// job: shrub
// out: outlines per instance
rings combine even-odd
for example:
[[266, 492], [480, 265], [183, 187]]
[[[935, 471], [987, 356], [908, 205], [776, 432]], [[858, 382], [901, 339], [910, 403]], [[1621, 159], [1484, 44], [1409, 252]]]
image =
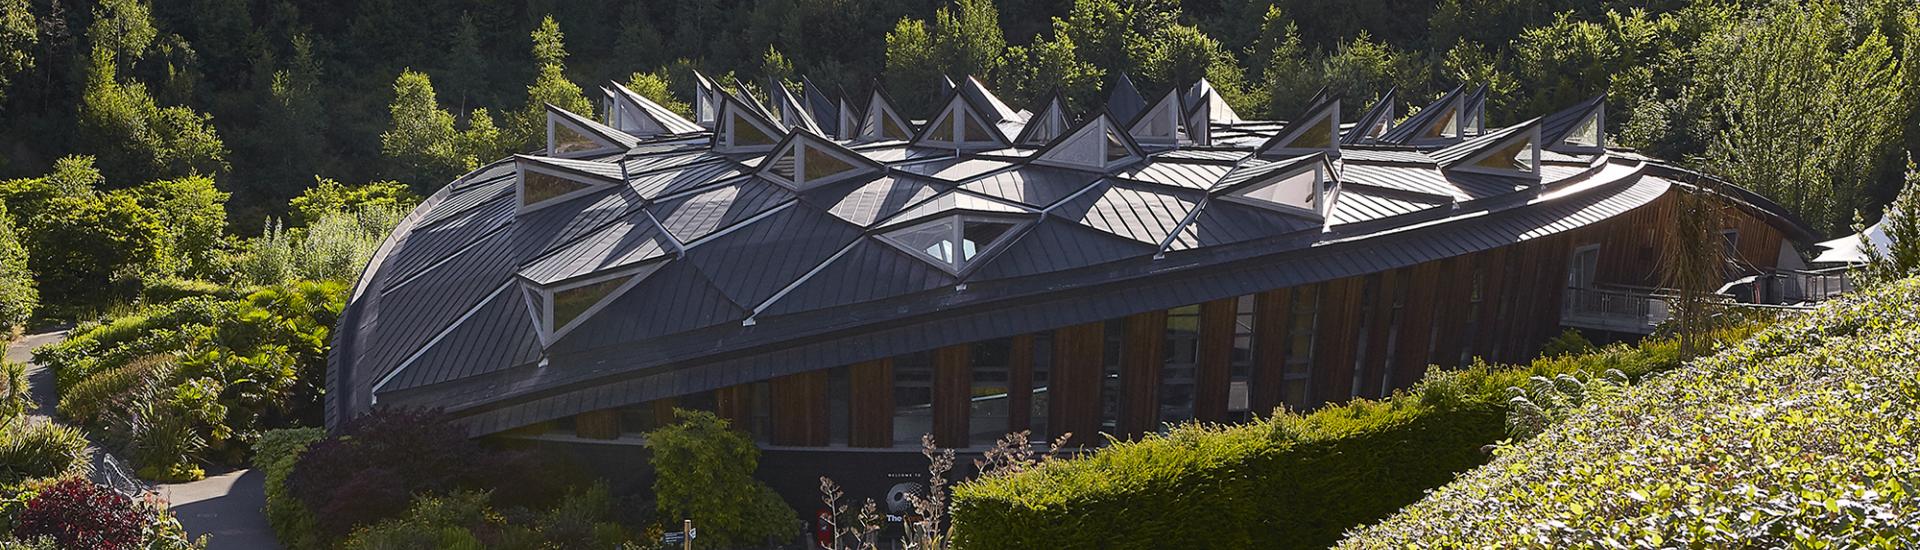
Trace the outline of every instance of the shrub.
[[12, 535], [20, 538], [49, 537], [65, 548], [84, 548], [102, 550], [141, 549], [144, 538], [144, 521], [133, 500], [78, 477], [68, 477], [40, 492], [29, 501], [16, 520]]
[[55, 477], [83, 473], [91, 467], [91, 451], [83, 435], [77, 429], [43, 421], [17, 420], [0, 429], [0, 487], [13, 487], [33, 479]]
[[784, 538], [793, 533], [797, 514], [769, 488], [753, 477], [760, 451], [745, 435], [729, 429], [727, 421], [709, 412], [675, 409], [676, 422], [647, 433], [655, 475], [654, 490], [661, 516], [667, 518], [698, 518], [700, 535], [694, 543], [703, 548], [730, 548], [759, 544], [771, 537]]
[[[1534, 375], [1551, 379], [1565, 373], [1588, 379], [1614, 369], [1636, 378], [1679, 365], [1677, 343], [1654, 339], [1637, 346], [1612, 345], [1585, 355], [1540, 358], [1523, 367], [1497, 367], [1479, 362], [1464, 369], [1430, 372], [1421, 382], [1382, 401], [1357, 400], [1304, 415], [1281, 411], [1269, 418], [1234, 426], [1188, 424], [1136, 441], [1119, 443], [1069, 460], [1057, 460], [1014, 475], [984, 477], [955, 487], [952, 511], [954, 547], [965, 549], [1045, 546], [1065, 548], [1153, 548], [1175, 541], [1194, 548], [1317, 547], [1332, 544], [1346, 528], [1381, 518], [1489, 458], [1481, 449], [1504, 438], [1508, 387], [1527, 386]], [[1747, 334], [1751, 327], [1723, 330], [1718, 340]]]
[[166, 304], [189, 298], [202, 297], [209, 297], [220, 300], [236, 300], [244, 297], [244, 293], [235, 288], [205, 280], [174, 277], [165, 277], [145, 282], [141, 292], [141, 301], [150, 304]]
[[170, 377], [177, 368], [172, 357], [155, 355], [139, 358], [125, 365], [95, 373], [65, 389], [57, 406], [61, 414], [76, 424], [97, 428], [104, 427], [109, 411], [124, 410], [132, 405], [131, 398], [150, 396], [155, 388]]
[[23, 328], [32, 319], [39, 302], [39, 293], [28, 263], [28, 255], [19, 238], [12, 216], [8, 214], [5, 203], [0, 202], [0, 330], [10, 337], [13, 332]]
[[1920, 436], [1920, 328], [1920, 281], [1907, 280], [1858, 298], [1830, 303], [1814, 314], [1767, 329], [1744, 342], [1578, 411], [1540, 436], [1503, 451], [1491, 464], [1478, 468], [1382, 522], [1350, 533], [1343, 548], [1642, 547], [1745, 548], [1906, 548], [1920, 535]]
[[265, 514], [280, 543], [288, 548], [296, 550], [316, 549], [321, 547], [316, 531], [315, 519], [303, 503], [289, 494], [286, 488], [286, 481], [301, 457], [309, 446], [325, 437], [324, 431], [318, 428], [291, 428], [265, 431], [254, 447], [253, 465], [255, 469], [262, 472], [265, 497]]
[[0, 360], [0, 422], [7, 422], [17, 418], [33, 407], [31, 392], [25, 364], [17, 362]]

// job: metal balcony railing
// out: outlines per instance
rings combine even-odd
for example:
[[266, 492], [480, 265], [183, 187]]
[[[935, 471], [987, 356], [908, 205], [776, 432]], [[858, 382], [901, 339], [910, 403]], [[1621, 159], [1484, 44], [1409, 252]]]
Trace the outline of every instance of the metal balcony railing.
[[1652, 293], [1630, 292], [1589, 288], [1566, 288], [1564, 292], [1562, 319], [1563, 326], [1639, 334], [1649, 334], [1670, 316], [1670, 307], [1667, 298]]

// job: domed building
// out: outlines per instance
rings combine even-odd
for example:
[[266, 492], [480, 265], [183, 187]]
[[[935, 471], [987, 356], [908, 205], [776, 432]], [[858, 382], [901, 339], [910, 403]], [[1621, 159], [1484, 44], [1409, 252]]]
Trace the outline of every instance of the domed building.
[[614, 83], [605, 88], [604, 121], [549, 107], [546, 150], [498, 161], [447, 184], [407, 216], [367, 266], [337, 330], [327, 382], [330, 427], [379, 406], [445, 409], [478, 437], [511, 438], [571, 448], [607, 464], [644, 465], [643, 436], [678, 407], [713, 410], [761, 442], [763, 477], [806, 510], [820, 474], [833, 475], [855, 496], [881, 498], [890, 485], [924, 474], [919, 438], [930, 433], [941, 446], [978, 451], [1010, 431], [1033, 430], [1036, 442], [1069, 433], [1086, 445], [1153, 432], [1174, 421], [1235, 421], [1282, 406], [1303, 409], [1408, 387], [1431, 365], [1525, 360], [1564, 328], [1644, 335], [1667, 314], [1659, 290], [1663, 216], [1678, 195], [1708, 192], [1722, 198], [1727, 280], [1803, 265], [1794, 245], [1815, 240], [1804, 226], [1761, 197], [1607, 144], [1605, 105], [1597, 98], [1533, 120], [1491, 128], [1485, 114], [1486, 90], [1456, 89], [1404, 118], [1393, 91], [1371, 100], [1349, 121], [1341, 98], [1324, 96], [1287, 121], [1243, 120], [1206, 81], [1144, 97], [1122, 76], [1099, 112], [1073, 113], [1059, 97], [1016, 111], [972, 77], [953, 84], [924, 122], [903, 117], [883, 90], [856, 96], [770, 86], [769, 105], [700, 77], [692, 121]]

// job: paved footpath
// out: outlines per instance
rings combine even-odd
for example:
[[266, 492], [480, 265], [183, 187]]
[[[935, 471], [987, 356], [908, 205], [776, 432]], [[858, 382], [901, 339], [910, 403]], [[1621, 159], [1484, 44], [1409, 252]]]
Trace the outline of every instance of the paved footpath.
[[[153, 487], [171, 503], [173, 512], [191, 536], [209, 535], [209, 550], [276, 550], [280, 548], [264, 515], [263, 475], [249, 470], [239, 470], [188, 483], [160, 485]], [[34, 414], [44, 416], [53, 413], [57, 400], [52, 372], [31, 363], [31, 352], [34, 348], [63, 340], [67, 331], [61, 330], [29, 335], [7, 346], [5, 356], [7, 360], [28, 363], [30, 390], [38, 409]]]

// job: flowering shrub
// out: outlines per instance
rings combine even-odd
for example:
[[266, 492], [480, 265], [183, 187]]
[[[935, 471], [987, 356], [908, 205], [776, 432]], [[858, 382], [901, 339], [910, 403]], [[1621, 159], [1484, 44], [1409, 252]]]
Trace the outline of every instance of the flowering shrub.
[[1626, 390], [1622, 395], [1573, 412], [1566, 419], [1381, 523], [1351, 532], [1343, 548], [1485, 548], [1508, 547], [1613, 548], [1676, 547], [1715, 548], [1909, 548], [1920, 536], [1920, 364], [1920, 282], [1911, 279], [1763, 331], [1742, 344]]
[[114, 550], [141, 548], [144, 538], [144, 519], [133, 500], [78, 477], [70, 477], [59, 481], [35, 495], [17, 517], [13, 531], [15, 537], [25, 539], [48, 537], [60, 543], [63, 547]]

